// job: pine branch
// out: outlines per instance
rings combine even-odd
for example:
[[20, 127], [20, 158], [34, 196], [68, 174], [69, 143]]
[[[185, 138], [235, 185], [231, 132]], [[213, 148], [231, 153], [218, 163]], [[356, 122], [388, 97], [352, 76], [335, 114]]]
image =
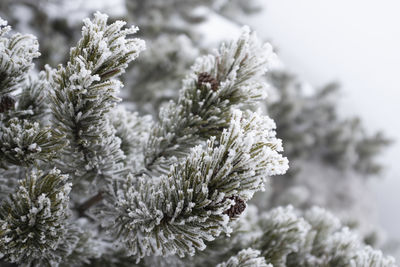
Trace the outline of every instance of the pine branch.
[[254, 250], [250, 248], [241, 251], [235, 256], [231, 257], [228, 261], [217, 265], [216, 267], [249, 267], [253, 266], [254, 267], [273, 267], [273, 265], [269, 264], [266, 263], [264, 258], [263, 257], [259, 257], [260, 253], [260, 251]]
[[260, 223], [264, 233], [252, 246], [252, 247], [260, 250], [268, 263], [278, 267], [313, 266], [376, 266], [393, 267], [397, 266], [392, 257], [384, 257], [380, 251], [374, 250], [370, 247], [363, 244], [355, 234], [351, 233], [347, 227], [343, 227], [338, 218], [323, 209], [314, 207], [306, 212], [303, 218], [297, 215], [291, 206], [284, 208], [278, 208], [273, 210], [260, 218]]
[[381, 251], [373, 249], [361, 242], [359, 238], [346, 227], [342, 225], [337, 217], [323, 209], [315, 207], [304, 212], [294, 210], [291, 206], [285, 207], [279, 207], [265, 213], [260, 213], [255, 206], [249, 206], [241, 220], [234, 225], [234, 234], [229, 237], [223, 237], [209, 243], [207, 250], [186, 261], [187, 265], [202, 266], [211, 266], [215, 260], [221, 259], [227, 263], [234, 259], [233, 264], [237, 263], [237, 254], [246, 249], [259, 251], [258, 257], [264, 258], [266, 263], [278, 267], [294, 267], [303, 266], [307, 267], [318, 266], [336, 266], [340, 267], [355, 266], [397, 267], [393, 258], [389, 256], [384, 256]]
[[185, 79], [177, 103], [171, 103], [160, 111], [159, 122], [150, 135], [145, 152], [145, 168], [163, 172], [178, 158], [185, 156], [188, 150], [200, 141], [207, 139], [212, 136], [219, 136], [224, 128], [228, 127], [232, 108], [246, 107], [254, 104], [265, 97], [265, 86], [258, 78], [265, 73], [267, 67], [274, 55], [270, 46], [260, 44], [256, 36], [245, 27], [242, 34], [238, 40], [227, 45], [223, 44], [215, 55], [209, 55], [198, 59], [192, 69], [192, 73]]
[[[37, 39], [33, 36], [29, 35], [23, 35], [18, 33], [11, 35], [9, 33], [11, 29], [6, 22], [0, 19], [0, 159], [3, 163], [26, 166], [43, 161], [49, 161], [55, 157], [57, 153], [66, 143], [63, 139], [64, 135], [60, 133], [56, 127], [43, 127], [39, 121], [33, 120], [43, 105], [44, 99], [42, 92], [47, 85], [43, 82], [34, 83], [31, 79], [28, 79], [28, 74], [33, 65], [32, 60], [39, 56]], [[14, 95], [17, 89], [22, 89], [22, 94], [18, 96]], [[37, 101], [36, 110], [30, 103]]]
[[107, 15], [96, 13], [93, 20], [85, 19], [82, 31], [82, 37], [77, 46], [71, 50], [70, 59], [66, 67], [59, 66], [53, 77], [52, 83], [54, 90], [52, 94], [52, 108], [55, 124], [65, 132], [70, 143], [64, 153], [68, 163], [60, 162], [67, 171], [75, 177], [76, 182], [92, 181], [98, 177], [113, 178], [124, 169], [125, 155], [120, 148], [121, 140], [115, 136], [116, 131], [107, 117], [109, 113], [120, 100], [117, 96], [121, 83], [113, 78], [123, 73], [129, 62], [135, 59], [144, 48], [144, 41], [128, 38], [127, 35], [134, 34], [138, 29], [134, 27], [122, 29], [126, 22], [118, 21], [107, 26]]
[[38, 43], [35, 37], [31, 35], [24, 35], [17, 33], [13, 35], [9, 35], [11, 27], [6, 25], [8, 23], [0, 18], [0, 98], [15, 91], [19, 84], [23, 83], [26, 78], [29, 71], [33, 66], [32, 60], [40, 55], [38, 51]]
[[64, 135], [59, 132], [56, 128], [52, 129], [49, 127], [41, 127], [39, 123], [26, 120], [20, 120], [17, 118], [13, 118], [3, 124], [0, 124], [0, 142], [1, 146], [0, 153], [0, 160], [5, 161], [11, 164], [26, 166], [33, 164], [39, 160], [48, 162], [57, 156], [58, 151], [63, 148], [66, 144], [64, 140]]
[[57, 170], [53, 170], [45, 175], [41, 172], [31, 172], [25, 179], [20, 181], [19, 187], [15, 193], [9, 196], [9, 199], [3, 202], [0, 208], [0, 252], [8, 261], [12, 262], [29, 264], [36, 261], [40, 261], [46, 263], [56, 262], [60, 260], [58, 256], [53, 252], [57, 247], [60, 242], [63, 242], [67, 229], [69, 193], [71, 188], [71, 184], [66, 182], [67, 176], [63, 175]]
[[287, 160], [278, 153], [282, 149], [280, 140], [276, 139], [272, 121], [265, 117], [250, 113], [243, 114], [237, 109], [230, 121], [230, 127], [223, 132], [217, 143], [214, 137], [208, 141], [206, 147], [198, 146], [194, 148], [183, 163], [173, 165], [168, 175], [160, 177], [160, 181], [154, 181], [150, 179], [136, 178], [131, 175], [126, 182], [120, 186], [109, 188], [114, 193], [106, 197], [107, 210], [102, 212], [103, 223], [129, 248], [129, 254], [139, 258], [150, 255], [163, 255], [176, 254], [181, 257], [194, 254], [196, 250], [203, 250], [205, 246], [204, 241], [210, 241], [224, 232], [230, 233], [229, 218], [225, 211], [236, 203], [229, 197], [237, 196], [246, 201], [250, 199], [255, 192], [263, 189], [264, 181], [267, 176], [285, 173], [287, 166]]
[[50, 70], [49, 68], [45, 71], [41, 71], [38, 76], [32, 76], [32, 75], [27, 78], [26, 86], [22, 88], [22, 91], [18, 99], [18, 104], [16, 110], [15, 115], [22, 119], [25, 119], [45, 122], [44, 118], [48, 116], [50, 112], [48, 105], [48, 93], [50, 89], [49, 81]]
[[87, 210], [98, 203], [103, 200], [104, 197], [103, 196], [104, 192], [101, 191], [92, 197], [88, 199], [80, 205], [78, 206], [77, 210], [80, 217], [83, 217], [86, 211]]
[[[344, 119], [339, 116], [336, 105], [339, 86], [335, 83], [331, 83], [320, 89], [314, 89], [313, 93], [305, 94], [302, 90], [302, 82], [296, 76], [280, 71], [275, 71], [268, 74], [269, 81], [276, 90], [277, 98], [272, 101], [267, 101], [268, 112], [272, 118], [276, 120], [278, 136], [285, 140], [285, 151], [291, 160], [302, 159], [317, 159], [340, 170], [353, 170], [362, 175], [371, 175], [379, 173], [382, 167], [376, 160], [377, 155], [392, 142], [380, 132], [370, 135], [368, 133], [358, 118], [350, 118]], [[296, 170], [291, 169], [291, 174]]]

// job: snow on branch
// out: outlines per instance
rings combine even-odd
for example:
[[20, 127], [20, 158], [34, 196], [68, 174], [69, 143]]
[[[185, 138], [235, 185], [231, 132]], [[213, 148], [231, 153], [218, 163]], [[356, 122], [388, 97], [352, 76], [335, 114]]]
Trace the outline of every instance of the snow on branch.
[[41, 127], [38, 122], [32, 122], [28, 120], [21, 120], [17, 118], [13, 118], [3, 123], [0, 122], [0, 160], [8, 163], [17, 165], [28, 166], [40, 160], [45, 161], [49, 161], [57, 156], [57, 152], [65, 146], [65, 141], [63, 141], [64, 135], [57, 130], [59, 129], [52, 129], [49, 127]]
[[383, 256], [380, 250], [375, 250], [361, 242], [358, 236], [353, 233], [346, 227], [342, 225], [337, 217], [323, 209], [315, 207], [305, 212], [304, 217], [301, 216], [290, 206], [284, 208], [280, 207], [260, 217], [260, 224], [263, 234], [250, 246], [261, 251], [261, 255], [265, 257], [267, 262], [279, 267], [312, 266], [372, 266], [393, 267], [397, 266], [392, 257]]
[[245, 249], [239, 252], [236, 256], [232, 256], [228, 261], [217, 265], [216, 267], [274, 267], [270, 264], [266, 263], [264, 258], [260, 256], [260, 251], [249, 248], [250, 249]]
[[40, 55], [38, 51], [38, 42], [34, 36], [27, 34], [25, 35], [18, 33], [11, 35], [9, 34], [11, 27], [6, 25], [8, 23], [0, 18], [0, 100], [7, 94], [11, 93], [17, 89], [17, 85], [23, 82], [27, 76], [27, 74], [33, 66], [32, 60]]
[[189, 262], [196, 262], [195, 266], [211, 266], [215, 261], [236, 264], [238, 260], [238, 252], [242, 253], [245, 249], [257, 252], [257, 257], [265, 259], [266, 263], [273, 267], [328, 266], [397, 267], [393, 257], [383, 255], [381, 251], [364, 244], [357, 235], [351, 232], [347, 227], [342, 225], [339, 219], [329, 212], [321, 208], [315, 207], [305, 211], [296, 210], [289, 206], [276, 208], [268, 212], [260, 213], [256, 208], [250, 204], [243, 217], [233, 225], [234, 232], [228, 237], [223, 237], [208, 243], [208, 248], [201, 254], [196, 254]]
[[265, 177], [284, 173], [288, 167], [288, 161], [279, 154], [282, 150], [281, 141], [275, 138], [272, 121], [255, 113], [248, 112], [244, 114], [239, 110], [235, 110], [229, 124], [229, 128], [224, 130], [219, 139], [211, 138], [205, 147], [199, 145], [192, 149], [187, 158], [183, 163], [173, 165], [169, 173], [158, 180], [152, 180], [147, 178], [136, 180], [132, 175], [123, 186], [111, 188], [115, 193], [108, 196], [107, 201], [108, 211], [103, 213], [104, 220], [110, 222], [109, 227], [126, 245], [129, 250], [129, 254], [139, 258], [150, 255], [165, 255], [176, 254], [182, 257], [186, 255], [194, 255], [196, 250], [202, 250], [206, 247], [204, 241], [212, 241], [223, 232], [230, 233], [229, 221], [235, 217], [226, 212], [233, 206], [237, 205], [237, 198], [245, 201], [249, 200], [255, 192], [263, 189]]
[[125, 22], [117, 21], [109, 25], [107, 23], [107, 16], [97, 12], [92, 20], [85, 19], [82, 31], [82, 37], [77, 46], [71, 49], [70, 60], [65, 67], [61, 66], [55, 71], [52, 82], [53, 89], [51, 97], [52, 101], [51, 105], [55, 124], [65, 133], [70, 143], [64, 154], [71, 159], [63, 167], [81, 180], [88, 179], [92, 180], [99, 176], [112, 177], [123, 168], [125, 156], [120, 148], [121, 140], [115, 136], [115, 129], [107, 118], [108, 114], [120, 100], [117, 95], [122, 84], [114, 78], [123, 73], [130, 62], [135, 59], [144, 48], [144, 41], [128, 36], [137, 32], [137, 27], [124, 28]]
[[19, 186], [15, 194], [11, 194], [8, 200], [2, 202], [0, 209], [0, 246], [1, 250], [0, 257], [4, 257], [11, 262], [23, 263], [28, 264], [35, 261], [50, 262], [59, 260], [54, 252], [64, 237], [67, 232], [67, 227], [69, 193], [71, 188], [71, 184], [66, 182], [68, 176], [60, 174], [60, 171], [55, 169], [47, 173], [37, 172], [33, 171], [23, 180], [19, 181]]
[[173, 162], [175, 157], [179, 157], [183, 155], [192, 147], [200, 141], [213, 136], [219, 136], [224, 128], [228, 127], [232, 112], [232, 108], [243, 108], [253, 105], [266, 96], [265, 85], [259, 77], [267, 71], [269, 65], [275, 56], [269, 44], [261, 44], [257, 36], [245, 26], [238, 40], [227, 44], [222, 44], [219, 50], [213, 54], [199, 58], [193, 66], [192, 71], [184, 81], [177, 104], [172, 102], [160, 111], [159, 122], [151, 134], [145, 152], [145, 165], [147, 169], [157, 169], [162, 171]]

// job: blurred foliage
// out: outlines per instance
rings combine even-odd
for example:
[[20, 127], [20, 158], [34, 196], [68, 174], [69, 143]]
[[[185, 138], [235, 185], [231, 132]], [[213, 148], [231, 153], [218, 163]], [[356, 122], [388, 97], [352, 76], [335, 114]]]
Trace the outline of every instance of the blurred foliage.
[[268, 79], [274, 88], [278, 98], [271, 100], [266, 104], [269, 114], [276, 122], [278, 136], [284, 140], [285, 153], [292, 161], [298, 158], [311, 159], [318, 159], [343, 171], [352, 169], [363, 175], [379, 174], [383, 167], [377, 160], [377, 156], [392, 142], [381, 132], [368, 135], [359, 117], [349, 118], [341, 118], [338, 113], [338, 92], [340, 88], [338, 84], [331, 83], [308, 94], [304, 92], [305, 85], [295, 76], [282, 71], [269, 72]]

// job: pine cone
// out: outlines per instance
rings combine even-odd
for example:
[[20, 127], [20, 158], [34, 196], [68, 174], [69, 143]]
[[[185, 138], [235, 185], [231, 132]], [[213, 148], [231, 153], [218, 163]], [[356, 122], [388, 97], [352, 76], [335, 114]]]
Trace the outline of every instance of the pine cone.
[[2, 97], [1, 96], [0, 103], [0, 113], [6, 112], [7, 111], [13, 108], [14, 108], [15, 102], [16, 102], [14, 98], [12, 96], [6, 95]]
[[218, 90], [219, 82], [208, 73], [204, 72], [201, 72], [203, 73], [198, 74], [198, 83], [199, 85], [203, 85], [207, 83], [209, 83], [211, 85], [211, 89], [214, 91]]
[[[239, 215], [244, 211], [246, 207], [246, 203], [241, 199], [237, 196], [233, 196], [228, 198], [228, 199], [234, 200], [235, 204], [230, 207], [229, 209], [224, 212], [224, 214], [226, 214], [231, 218], [237, 217]], [[226, 198], [223, 199], [226, 200]]]

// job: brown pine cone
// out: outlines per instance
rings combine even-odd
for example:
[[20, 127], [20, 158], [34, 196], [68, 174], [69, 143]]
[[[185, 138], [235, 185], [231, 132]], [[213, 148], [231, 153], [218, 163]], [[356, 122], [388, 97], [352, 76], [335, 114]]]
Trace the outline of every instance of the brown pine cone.
[[[230, 218], [234, 218], [238, 216], [244, 211], [246, 207], [246, 203], [241, 199], [237, 196], [233, 196], [228, 198], [228, 199], [234, 200], [235, 204], [230, 207], [229, 209], [224, 212], [224, 214], [227, 214]], [[225, 197], [224, 200], [226, 199]]]
[[214, 91], [218, 90], [219, 82], [209, 74], [205, 72], [201, 72], [203, 73], [198, 74], [198, 83], [199, 85], [203, 85], [207, 83], [209, 83], [211, 85], [211, 89]]

